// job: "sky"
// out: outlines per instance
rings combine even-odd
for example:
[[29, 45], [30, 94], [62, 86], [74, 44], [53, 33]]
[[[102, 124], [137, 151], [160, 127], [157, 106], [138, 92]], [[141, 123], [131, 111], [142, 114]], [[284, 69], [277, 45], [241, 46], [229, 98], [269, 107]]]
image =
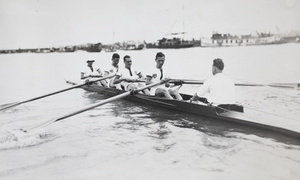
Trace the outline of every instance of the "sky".
[[43, 47], [55, 47], [99, 42], [106, 44], [131, 40], [138, 41], [154, 42], [163, 37], [168, 37], [170, 33], [179, 32], [186, 32], [185, 37], [198, 39], [202, 37], [211, 37], [212, 32], [236, 34], [255, 34], [256, 31], [261, 32], [283, 33], [293, 30], [300, 31], [300, 0], [105, 0], [0, 0], [0, 49], [34, 48]]

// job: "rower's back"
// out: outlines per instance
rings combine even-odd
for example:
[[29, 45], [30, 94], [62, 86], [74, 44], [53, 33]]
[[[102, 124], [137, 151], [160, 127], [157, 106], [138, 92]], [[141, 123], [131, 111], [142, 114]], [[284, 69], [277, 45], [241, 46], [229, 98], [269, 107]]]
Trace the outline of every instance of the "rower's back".
[[213, 77], [205, 81], [204, 83], [199, 89], [196, 93], [197, 96], [206, 98], [209, 103], [222, 104], [234, 104], [236, 103], [235, 92], [235, 86], [233, 81], [228, 77], [222, 73], [224, 68], [224, 64], [222, 60], [218, 58], [213, 60], [212, 71]]
[[[198, 95], [205, 94], [206, 99], [207, 97], [208, 102], [212, 102], [218, 104], [232, 104], [236, 103], [236, 99], [235, 94], [236, 94], [235, 90], [235, 86], [232, 80], [228, 77], [222, 73], [217, 73], [219, 74], [215, 74], [212, 78], [207, 80], [199, 90], [197, 93]], [[204, 93], [207, 92], [206, 94]]]

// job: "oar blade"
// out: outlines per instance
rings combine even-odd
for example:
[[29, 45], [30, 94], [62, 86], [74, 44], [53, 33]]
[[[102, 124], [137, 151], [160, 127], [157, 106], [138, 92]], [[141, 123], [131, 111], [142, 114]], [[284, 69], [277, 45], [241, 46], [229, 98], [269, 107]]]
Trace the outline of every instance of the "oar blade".
[[23, 104], [21, 103], [17, 102], [15, 103], [11, 103], [3, 105], [2, 106], [0, 109], [0, 111], [5, 110], [18, 105]]

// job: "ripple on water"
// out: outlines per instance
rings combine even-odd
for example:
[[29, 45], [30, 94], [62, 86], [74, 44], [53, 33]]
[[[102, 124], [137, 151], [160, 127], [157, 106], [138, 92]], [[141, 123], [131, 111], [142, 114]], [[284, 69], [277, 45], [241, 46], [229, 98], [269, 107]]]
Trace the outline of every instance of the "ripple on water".
[[0, 150], [7, 150], [28, 147], [39, 145], [47, 142], [52, 141], [57, 138], [59, 137], [54, 134], [46, 131], [39, 130], [41, 131], [35, 132], [30, 132], [26, 133], [20, 130], [11, 130], [4, 132], [0, 132]]

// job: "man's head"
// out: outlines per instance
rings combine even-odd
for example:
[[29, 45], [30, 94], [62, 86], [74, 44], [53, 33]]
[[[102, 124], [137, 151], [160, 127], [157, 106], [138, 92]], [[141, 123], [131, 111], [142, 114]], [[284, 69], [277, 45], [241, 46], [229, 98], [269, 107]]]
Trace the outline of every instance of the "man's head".
[[88, 60], [86, 61], [88, 65], [88, 66], [92, 66], [92, 65], [95, 60]]
[[165, 60], [165, 56], [162, 52], [158, 52], [156, 55], [156, 59], [155, 60], [157, 64], [156, 67], [158, 68], [162, 68], [162, 67], [164, 64]]
[[218, 58], [213, 60], [212, 71], [213, 75], [217, 74], [218, 73], [222, 73], [222, 72], [224, 68], [224, 64], [222, 60], [223, 59]]
[[130, 56], [128, 55], [124, 56], [123, 58], [125, 66], [125, 68], [130, 68], [132, 64], [132, 61]]
[[112, 64], [114, 65], [118, 65], [120, 57], [119, 54], [115, 53], [112, 55]]

